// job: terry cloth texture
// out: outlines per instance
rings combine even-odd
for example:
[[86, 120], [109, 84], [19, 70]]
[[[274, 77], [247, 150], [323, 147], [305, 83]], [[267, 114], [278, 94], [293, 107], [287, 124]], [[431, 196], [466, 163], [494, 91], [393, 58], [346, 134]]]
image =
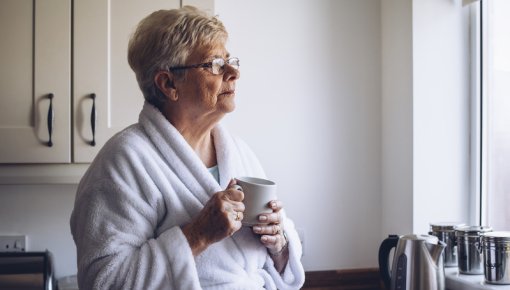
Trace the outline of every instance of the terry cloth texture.
[[217, 126], [213, 131], [221, 184], [218, 183], [182, 136], [155, 107], [146, 103], [141, 111], [138, 122], [115, 135], [101, 150], [80, 182], [71, 219], [71, 229], [77, 249], [79, 289], [283, 289], [298, 289], [304, 284], [304, 271], [300, 260], [302, 251], [300, 242], [292, 221], [283, 214], [285, 231], [289, 241], [290, 259], [282, 276], [277, 272], [267, 251], [250, 229], [244, 227], [232, 236], [212, 245], [195, 258], [181, 228], [199, 213], [212, 194], [225, 189], [232, 178], [240, 176], [264, 177], [264, 172], [255, 156], [245, 143], [230, 136], [221, 126]]

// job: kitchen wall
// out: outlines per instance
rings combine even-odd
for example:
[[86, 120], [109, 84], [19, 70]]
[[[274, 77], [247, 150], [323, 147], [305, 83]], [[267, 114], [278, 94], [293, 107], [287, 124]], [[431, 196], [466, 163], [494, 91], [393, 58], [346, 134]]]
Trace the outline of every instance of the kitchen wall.
[[[306, 270], [338, 269], [376, 267], [378, 246], [383, 236], [390, 231], [401, 233], [413, 230], [414, 214], [420, 206], [413, 204], [413, 125], [412, 30], [413, 6], [404, 0], [284, 0], [276, 1], [266, 0], [248, 1], [216, 0], [215, 10], [230, 31], [229, 49], [241, 62], [241, 76], [237, 88], [237, 110], [225, 118], [225, 124], [232, 132], [245, 140], [257, 154], [265, 168], [267, 175], [279, 183], [279, 195], [289, 215], [303, 234], [305, 249], [303, 260]], [[29, 250], [51, 250], [55, 257], [58, 277], [76, 273], [75, 250], [69, 230], [68, 221], [73, 204], [76, 185], [0, 185], [0, 234], [27, 234]], [[455, 6], [456, 1], [445, 1]], [[420, 218], [429, 218], [425, 212]]]
[[0, 185], [0, 234], [22, 234], [27, 236], [27, 251], [43, 251], [47, 249], [52, 252], [56, 268], [57, 277], [71, 275], [76, 273], [76, 249], [70, 232], [69, 219], [74, 201], [75, 185]]

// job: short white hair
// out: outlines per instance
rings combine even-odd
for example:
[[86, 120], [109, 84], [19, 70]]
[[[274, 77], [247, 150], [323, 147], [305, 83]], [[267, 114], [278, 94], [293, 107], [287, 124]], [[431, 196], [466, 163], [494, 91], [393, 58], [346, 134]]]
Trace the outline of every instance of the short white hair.
[[156, 11], [141, 20], [130, 39], [128, 47], [128, 61], [130, 66], [136, 74], [137, 81], [145, 99], [160, 109], [166, 101], [166, 97], [156, 86], [154, 80], [156, 73], [162, 70], [167, 70], [171, 67], [184, 65], [190, 54], [200, 46], [216, 43], [226, 43], [228, 34], [223, 24], [217, 17], [208, 15], [204, 12], [192, 6], [185, 6], [178, 9]]

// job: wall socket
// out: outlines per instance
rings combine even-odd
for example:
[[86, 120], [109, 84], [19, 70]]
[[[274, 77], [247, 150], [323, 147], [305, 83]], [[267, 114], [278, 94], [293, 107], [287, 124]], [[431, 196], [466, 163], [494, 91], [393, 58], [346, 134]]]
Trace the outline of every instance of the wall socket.
[[26, 250], [26, 236], [24, 235], [19, 235], [13, 236], [15, 235], [11, 236], [0, 236], [0, 252], [25, 252]]

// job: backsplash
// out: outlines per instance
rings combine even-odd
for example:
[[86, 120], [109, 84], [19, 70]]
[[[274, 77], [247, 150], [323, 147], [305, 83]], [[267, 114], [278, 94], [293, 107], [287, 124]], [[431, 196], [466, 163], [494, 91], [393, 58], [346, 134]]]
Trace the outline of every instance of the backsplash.
[[49, 250], [53, 255], [56, 278], [72, 275], [76, 274], [77, 269], [76, 262], [76, 249], [70, 232], [69, 221], [75, 199], [76, 185], [0, 185], [0, 235], [27, 235], [27, 251], [40, 251]]

